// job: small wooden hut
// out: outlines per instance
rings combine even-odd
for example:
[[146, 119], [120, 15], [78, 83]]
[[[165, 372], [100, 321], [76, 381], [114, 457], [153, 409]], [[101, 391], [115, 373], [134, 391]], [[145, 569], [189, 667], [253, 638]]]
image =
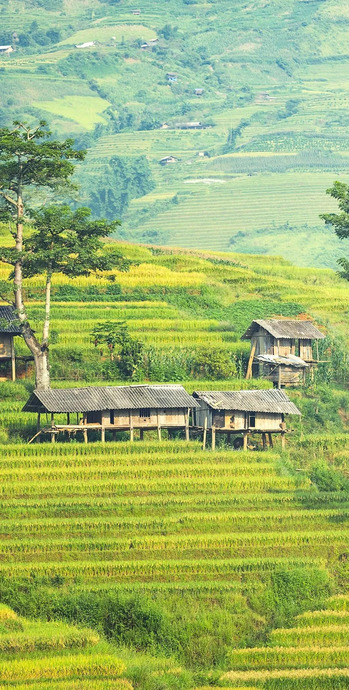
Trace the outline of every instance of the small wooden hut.
[[[326, 336], [310, 321], [302, 320], [271, 319], [267, 320], [260, 319], [253, 321], [241, 339], [251, 341], [251, 349], [246, 378], [262, 376], [272, 381], [278, 387], [301, 384], [304, 380], [306, 371], [313, 369], [319, 363], [318, 341]], [[316, 344], [316, 353], [313, 352], [314, 340]]]
[[262, 435], [263, 446], [272, 445], [272, 434], [281, 434], [282, 444], [284, 448], [287, 430], [285, 415], [301, 415], [300, 411], [289, 399], [284, 391], [272, 389], [272, 390], [215, 391], [194, 392], [193, 396], [198, 402], [200, 407], [193, 410], [194, 425], [204, 431], [204, 447], [206, 442], [206, 433], [209, 429], [212, 434], [212, 447], [215, 448], [216, 433], [222, 433], [237, 437], [234, 441], [234, 447], [247, 449], [249, 435], [257, 433]]
[[[134, 436], [134, 430], [139, 428], [141, 439], [145, 430], [157, 430], [159, 441], [162, 429], [185, 430], [186, 439], [189, 439], [189, 424], [191, 410], [198, 407], [198, 403], [185, 390], [181, 385], [145, 385], [93, 387], [46, 390], [48, 391], [35, 390], [22, 411], [37, 413], [37, 436], [44, 433], [51, 433], [51, 442], [54, 442], [57, 434], [64, 431], [74, 435], [81, 430], [85, 442], [88, 442], [88, 430], [99, 431], [101, 435], [101, 440], [105, 442], [105, 431], [114, 431], [128, 431], [132, 441]], [[56, 420], [55, 415], [66, 415], [66, 424]], [[41, 426], [42, 415], [46, 416], [45, 424]]]
[[33, 361], [32, 355], [16, 357], [14, 339], [17, 336], [22, 336], [22, 334], [17, 316], [14, 308], [10, 306], [6, 306], [0, 305], [0, 363], [5, 365], [4, 378], [9, 378], [14, 382], [16, 379], [16, 359], [24, 362], [26, 368], [28, 362]]

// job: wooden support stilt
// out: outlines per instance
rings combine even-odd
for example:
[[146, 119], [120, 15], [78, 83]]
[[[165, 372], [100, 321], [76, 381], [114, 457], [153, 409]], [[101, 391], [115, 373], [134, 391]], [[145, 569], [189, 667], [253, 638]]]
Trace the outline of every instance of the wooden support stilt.
[[41, 416], [40, 411], [37, 415], [37, 431], [41, 430], [40, 429]]
[[278, 370], [278, 389], [281, 389], [282, 377], [282, 368], [280, 364], [279, 363]]
[[262, 435], [263, 450], [266, 450], [267, 446], [267, 442], [266, 435], [264, 432]]
[[186, 441], [188, 441], [190, 440], [189, 431], [189, 408], [185, 416], [185, 437]]
[[162, 439], [161, 431], [161, 427], [160, 424], [157, 428], [157, 430], [158, 440], [161, 441]]
[[282, 450], [285, 450], [286, 446], [286, 436], [284, 431], [282, 432], [281, 433], [281, 440]]
[[113, 431], [112, 434], [113, 442], [116, 442], [116, 431]]
[[214, 425], [212, 425], [212, 450], [215, 450], [216, 442], [216, 430]]
[[207, 416], [205, 416], [203, 430], [203, 449], [204, 451], [206, 447], [207, 433]]
[[251, 349], [246, 375], [246, 379], [248, 379], [252, 378], [252, 367], [255, 354], [257, 341], [255, 337], [251, 343]]
[[87, 428], [84, 428], [83, 431], [84, 443], [88, 444], [88, 433]]
[[103, 425], [101, 428], [101, 442], [104, 443], [105, 441], [105, 428]]
[[269, 444], [272, 449], [273, 447], [273, 440], [272, 435], [269, 431], [268, 435], [269, 439]]
[[133, 442], [134, 440], [134, 429], [132, 424], [130, 427], [130, 442]]
[[68, 411], [67, 416], [67, 424], [70, 425], [70, 414]]
[[142, 429], [140, 429], [140, 440], [143, 441], [144, 439], [144, 430]]
[[11, 380], [14, 382], [16, 379], [16, 365], [15, 354], [14, 343], [14, 339], [12, 336], [11, 341]]
[[55, 437], [56, 435], [53, 431], [51, 434], [51, 443], [55, 443], [56, 439]]
[[247, 451], [248, 443], [248, 433], [246, 432], [244, 432], [243, 437], [243, 450], [246, 451]]

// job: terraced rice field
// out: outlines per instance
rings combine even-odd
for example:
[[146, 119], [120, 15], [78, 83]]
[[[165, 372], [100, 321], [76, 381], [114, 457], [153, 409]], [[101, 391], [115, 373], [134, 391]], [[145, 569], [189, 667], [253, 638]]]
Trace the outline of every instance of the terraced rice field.
[[244, 579], [257, 580], [261, 574], [282, 566], [323, 564], [339, 558], [348, 541], [349, 504], [344, 503], [340, 493], [331, 495], [331, 508], [325, 508], [328, 497], [315, 490], [305, 476], [294, 477], [276, 469], [275, 455], [227, 451], [203, 452], [198, 443], [166, 443], [67, 445], [6, 446], [2, 447], [0, 469], [2, 508], [0, 527], [0, 575], [51, 578], [58, 575], [71, 580], [78, 577], [84, 582], [114, 582], [120, 586], [148, 584], [152, 588], [190, 583], [195, 588], [199, 580], [213, 586], [223, 583], [234, 588]]
[[58, 622], [34, 622], [18, 616], [11, 608], [0, 604], [0, 689], [14, 687], [18, 690], [30, 687], [51, 690], [58, 688], [62, 690], [113, 690], [132, 690], [131, 684], [125, 679], [120, 677], [125, 670], [125, 665], [113, 653], [107, 653], [100, 643], [100, 637], [96, 632]]
[[271, 633], [269, 646], [264, 647], [235, 650], [230, 653], [231, 671], [225, 674], [222, 680], [236, 686], [263, 688], [267, 690], [297, 690], [301, 688], [306, 690], [347, 688], [349, 680], [349, 647], [348, 643], [349, 623], [349, 596], [336, 596], [329, 600], [328, 609], [303, 614], [297, 617], [294, 627], [286, 629], [276, 629]]

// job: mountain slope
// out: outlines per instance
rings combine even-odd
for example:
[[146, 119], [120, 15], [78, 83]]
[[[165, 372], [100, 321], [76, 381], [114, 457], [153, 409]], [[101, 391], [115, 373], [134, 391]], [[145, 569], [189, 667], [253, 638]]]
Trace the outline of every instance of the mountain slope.
[[[91, 193], [95, 186], [115, 188], [112, 176], [105, 175], [111, 157], [146, 156], [155, 190], [127, 204], [98, 206], [98, 213], [122, 215], [124, 236], [142, 241], [208, 249], [281, 254], [301, 265], [333, 266], [344, 249], [322, 225], [318, 214], [333, 209], [332, 200], [324, 192], [335, 178], [349, 181], [348, 92], [348, 12], [338, 0], [317, 1], [281, 0], [255, 0], [249, 3], [227, 0], [218, 0], [207, 3], [188, 0], [144, 0], [136, 5], [132, 0], [99, 2], [95, 0], [27, 0], [0, 3], [1, 20], [0, 43], [13, 43], [15, 50], [11, 55], [0, 55], [0, 77], [4, 103], [0, 112], [2, 124], [8, 124], [13, 117], [46, 118], [59, 136], [73, 135], [90, 151], [78, 177], [82, 184], [81, 201], [94, 205]], [[172, 164], [159, 165], [160, 158], [171, 155], [179, 159]], [[186, 123], [204, 123], [204, 129], [194, 129]], [[95, 44], [81, 49], [74, 46], [88, 42]]]

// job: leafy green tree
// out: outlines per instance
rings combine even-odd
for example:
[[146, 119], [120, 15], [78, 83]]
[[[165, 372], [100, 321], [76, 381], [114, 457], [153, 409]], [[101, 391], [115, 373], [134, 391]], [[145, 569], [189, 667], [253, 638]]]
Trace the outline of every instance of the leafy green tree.
[[[73, 149], [73, 141], [69, 139], [62, 143], [52, 140], [44, 122], [32, 129], [17, 121], [12, 130], [4, 128], [0, 130], [0, 217], [12, 221], [14, 246], [0, 247], [0, 258], [12, 267], [10, 278], [12, 288], [4, 281], [1, 286], [2, 297], [14, 304], [24, 339], [34, 358], [36, 377], [36, 389], [47, 389], [50, 385], [48, 358], [52, 275], [58, 272], [73, 277], [108, 268], [118, 261], [114, 253], [103, 255], [101, 239], [111, 234], [119, 223], [108, 223], [104, 220], [92, 221], [90, 209], [82, 208], [74, 212], [68, 206], [50, 206], [34, 211], [29, 210], [30, 196], [37, 190], [55, 191], [73, 188], [70, 179], [74, 169], [73, 160], [82, 160], [86, 153]], [[24, 302], [23, 279], [36, 275], [45, 275], [45, 317], [41, 341], [29, 322]], [[33, 230], [24, 236], [24, 226], [30, 219]]]
[[[338, 181], [336, 181], [331, 188], [327, 189], [326, 193], [330, 195], [337, 200], [340, 211], [338, 214], [330, 213], [322, 214], [320, 217], [325, 221], [326, 225], [331, 225], [333, 228], [337, 236], [341, 239], [349, 239], [349, 185]], [[347, 280], [349, 280], [349, 259], [342, 257], [337, 261], [343, 270], [339, 272], [341, 276]]]
[[144, 345], [140, 342], [130, 336], [126, 322], [109, 322], [98, 323], [91, 332], [91, 336], [93, 340], [95, 347], [106, 345], [110, 355], [111, 362], [115, 362], [118, 370], [122, 377], [129, 379], [133, 378], [143, 361]]
[[83, 173], [78, 177], [86, 193], [87, 202], [96, 217], [104, 217], [111, 219], [122, 216], [132, 199], [140, 197], [152, 191], [155, 185], [151, 173], [148, 162], [145, 156], [134, 158], [113, 156], [100, 172], [97, 179], [88, 174]]

